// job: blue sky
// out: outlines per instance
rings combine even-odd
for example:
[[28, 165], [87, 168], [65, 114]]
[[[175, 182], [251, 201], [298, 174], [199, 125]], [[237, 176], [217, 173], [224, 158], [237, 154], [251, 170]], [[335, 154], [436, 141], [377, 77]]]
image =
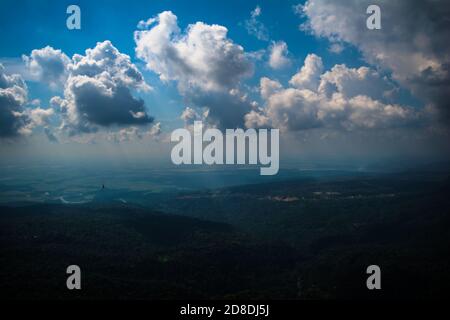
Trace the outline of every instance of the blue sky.
[[[63, 49], [68, 54], [74, 54], [85, 48], [94, 46], [97, 41], [110, 40], [122, 51], [133, 56], [135, 46], [132, 35], [136, 28], [137, 23], [166, 10], [172, 10], [179, 18], [180, 26], [184, 27], [191, 23], [198, 21], [203, 21], [209, 24], [219, 24], [227, 27], [231, 38], [240, 43], [248, 50], [257, 50], [262, 47], [262, 43], [253, 37], [249, 36], [244, 28], [239, 25], [250, 16], [250, 12], [258, 5], [264, 10], [261, 19], [267, 26], [273, 39], [284, 39], [289, 42], [293, 53], [297, 55], [305, 55], [313, 49], [317, 50], [317, 41], [298, 31], [299, 19], [293, 12], [292, 7], [299, 1], [263, 1], [228, 1], [224, 2], [214, 1], [121, 1], [114, 0], [110, 1], [33, 1], [2, 1], [1, 21], [1, 28], [8, 31], [3, 36], [2, 55], [7, 56], [14, 56], [27, 53], [33, 49], [49, 45]], [[82, 10], [82, 30], [74, 32], [69, 30], [65, 27], [66, 18], [65, 9], [71, 4], [78, 4]], [[320, 49], [325, 50], [325, 46]]]
[[[61, 50], [70, 56], [76, 53], [83, 53], [85, 49], [94, 47], [98, 41], [110, 40], [120, 51], [129, 55], [134, 62], [143, 65], [135, 56], [133, 34], [139, 21], [147, 19], [165, 10], [171, 10], [177, 15], [181, 29], [198, 21], [226, 26], [229, 31], [229, 37], [235, 42], [243, 46], [246, 51], [255, 51], [268, 48], [270, 41], [261, 41], [248, 33], [244, 25], [245, 20], [250, 19], [250, 12], [260, 5], [262, 11], [260, 21], [266, 26], [271, 40], [275, 41], [282, 40], [288, 44], [293, 62], [290, 72], [275, 73], [263, 63], [255, 70], [255, 77], [248, 82], [254, 84], [258, 82], [260, 76], [266, 76], [272, 74], [279, 79], [286, 80], [303, 64], [303, 59], [310, 53], [315, 53], [322, 57], [326, 66], [332, 66], [337, 63], [344, 63], [350, 66], [356, 66], [361, 64], [358, 51], [349, 47], [343, 55], [329, 54], [329, 43], [299, 30], [299, 26], [302, 21], [293, 11], [293, 6], [302, 2], [296, 1], [278, 1], [274, 0], [254, 1], [170, 1], [166, 0], [154, 1], [50, 1], [4, 1], [0, 15], [0, 29], [6, 31], [2, 33], [1, 58], [20, 58], [23, 54], [28, 55], [33, 49], [42, 48], [48, 45]], [[182, 107], [176, 91], [173, 87], [160, 84], [156, 74], [141, 68], [150, 85], [158, 87], [158, 95], [143, 96], [156, 116], [165, 120], [173, 119]], [[66, 25], [66, 7], [71, 4], [79, 4], [82, 14], [82, 30], [67, 30]], [[49, 100], [54, 92], [48, 92], [46, 84], [29, 83], [35, 94], [34, 98]], [[165, 104], [173, 104], [171, 108], [166, 108]]]
[[[117, 1], [45, 1], [3, 0], [1, 4], [0, 17], [1, 45], [0, 56], [8, 86], [2, 90], [23, 88], [10, 75], [17, 72], [26, 84], [26, 102], [21, 100], [25, 95], [16, 96], [16, 105], [5, 105], [6, 114], [13, 113], [14, 124], [5, 123], [7, 135], [0, 132], [0, 148], [9, 151], [46, 145], [45, 150], [83, 149], [78, 143], [103, 141], [84, 138], [103, 132], [117, 144], [130, 142], [128, 137], [135, 133], [140, 144], [151, 126], [160, 123], [163, 135], [189, 122], [181, 116], [188, 106], [196, 118], [208, 109], [210, 125], [255, 126], [269, 126], [283, 130], [282, 139], [291, 147], [288, 153], [295, 159], [299, 149], [302, 155], [334, 158], [340, 153], [363, 158], [448, 154], [442, 148], [447, 138], [447, 88], [434, 85], [448, 76], [446, 46], [440, 44], [449, 33], [440, 29], [446, 18], [439, 1], [425, 3], [402, 0], [395, 6], [388, 1], [376, 0], [382, 11], [383, 30], [371, 31], [365, 27], [367, 1], [351, 0], [347, 3], [332, 0], [288, 1], [263, 0], [255, 1]], [[83, 117], [78, 100], [71, 95], [70, 81], [80, 77], [67, 66], [78, 64], [73, 59], [74, 53], [90, 59], [84, 50], [88, 49], [117, 50], [117, 58], [126, 53], [132, 59], [128, 66], [143, 76], [144, 81], [133, 79], [131, 85], [118, 84], [135, 105], [130, 111], [145, 111], [147, 121], [140, 123], [132, 119], [91, 121], [96, 111], [83, 123], [75, 121], [61, 110], [68, 106], [73, 116]], [[204, 57], [210, 66], [201, 66], [202, 61], [191, 61], [182, 49], [190, 39], [198, 46], [208, 45], [190, 35], [186, 27], [200, 21], [208, 28], [217, 24], [228, 29], [227, 37], [214, 44], [231, 43], [236, 55], [230, 57], [190, 47], [190, 54]], [[140, 43], [153, 54], [136, 52], [138, 44], [133, 35], [139, 22], [159, 15], [165, 11], [171, 11], [181, 31], [162, 44], [167, 52], [152, 51], [159, 41], [155, 36]], [[53, 58], [61, 58], [66, 68], [60, 82], [51, 84], [41, 76], [48, 71], [45, 65], [38, 65], [40, 76], [30, 77], [31, 67], [24, 60], [34, 62], [33, 49], [46, 54], [44, 47], [51, 47]], [[81, 9], [81, 30], [67, 30], [66, 25], [66, 7], [76, 3]], [[281, 58], [284, 65], [278, 69], [270, 63], [276, 45], [286, 44]], [[254, 21], [266, 36], [259, 38], [247, 28], [256, 7], [260, 9]], [[208, 85], [197, 78], [217, 76], [222, 78]], [[168, 59], [171, 50], [178, 50], [179, 60]], [[110, 77], [116, 77], [117, 65], [106, 70]], [[158, 20], [146, 28], [148, 32], [164, 22]], [[50, 99], [60, 96], [59, 107], [50, 104]], [[191, 74], [179, 71], [183, 64], [191, 69]], [[227, 74], [227, 64], [237, 72]], [[145, 83], [154, 90], [140, 90]], [[250, 65], [253, 71], [250, 76], [245, 70]], [[72, 131], [62, 131], [64, 123]], [[54, 141], [46, 141], [43, 131]], [[100, 80], [97, 75], [90, 80]], [[145, 103], [140, 107], [139, 99]], [[332, 52], [333, 46], [339, 50]]]

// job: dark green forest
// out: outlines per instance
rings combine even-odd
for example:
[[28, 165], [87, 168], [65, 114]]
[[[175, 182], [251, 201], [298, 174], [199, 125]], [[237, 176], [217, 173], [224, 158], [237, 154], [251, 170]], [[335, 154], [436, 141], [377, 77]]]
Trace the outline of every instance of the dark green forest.
[[[0, 208], [0, 278], [2, 298], [11, 299], [276, 299], [367, 299], [446, 298], [450, 291], [450, 179], [443, 175], [403, 173], [399, 174], [342, 176], [336, 177], [296, 179], [269, 183], [153, 195], [147, 205], [117, 202], [107, 197], [108, 191], [100, 190], [92, 202], [83, 204], [29, 203], [24, 202], [4, 205]], [[82, 271], [82, 290], [69, 291], [66, 287], [66, 267], [72, 264], [79, 265]], [[366, 285], [366, 267], [372, 264], [379, 265], [382, 272], [382, 290], [367, 290]]]

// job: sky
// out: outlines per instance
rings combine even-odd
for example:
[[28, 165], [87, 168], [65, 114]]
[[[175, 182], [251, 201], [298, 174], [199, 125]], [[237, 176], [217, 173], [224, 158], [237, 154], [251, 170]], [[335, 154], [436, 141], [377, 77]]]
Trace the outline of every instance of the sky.
[[[450, 87], [449, 8], [445, 1], [339, 1], [327, 0], [287, 1], [264, 0], [254, 1], [43, 1], [1, 0], [0, 5], [0, 146], [2, 162], [94, 159], [107, 157], [124, 160], [137, 159], [162, 162], [170, 160], [170, 132], [177, 128], [190, 127], [194, 120], [201, 120], [209, 126], [219, 128], [276, 128], [281, 130], [281, 162], [309, 161], [371, 163], [392, 160], [429, 162], [449, 159], [448, 131]], [[381, 9], [381, 30], [370, 30], [366, 27], [367, 7], [376, 3]], [[72, 4], [79, 5], [81, 12], [81, 30], [68, 30], [66, 8]]]

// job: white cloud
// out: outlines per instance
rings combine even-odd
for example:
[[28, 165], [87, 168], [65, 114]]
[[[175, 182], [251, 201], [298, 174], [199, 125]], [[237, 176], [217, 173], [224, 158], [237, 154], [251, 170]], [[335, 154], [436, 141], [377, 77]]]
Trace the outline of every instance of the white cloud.
[[339, 43], [332, 43], [328, 49], [330, 53], [338, 54], [342, 53], [344, 50], [345, 49], [343, 45]]
[[146, 135], [152, 137], [156, 137], [160, 135], [162, 131], [161, 128], [161, 124], [160, 122], [156, 122], [146, 133]]
[[286, 67], [290, 65], [290, 60], [288, 57], [288, 48], [287, 44], [283, 41], [279, 41], [277, 42], [273, 42], [271, 46], [270, 47], [270, 51], [269, 64], [271, 68], [278, 70]]
[[50, 108], [46, 109], [45, 109], [38, 107], [39, 108], [30, 109], [29, 114], [29, 116], [35, 126], [41, 126], [48, 125], [49, 120], [54, 114], [54, 110]]
[[185, 99], [187, 104], [198, 109], [209, 109], [209, 120], [219, 126], [232, 127], [243, 123], [245, 114], [250, 111], [251, 105], [242, 95], [233, 94], [239, 86], [242, 79], [251, 75], [254, 67], [241, 46], [233, 42], [227, 35], [228, 29], [219, 25], [209, 25], [202, 22], [197, 22], [188, 26], [182, 33], [177, 23], [177, 18], [171, 11], [164, 11], [157, 16], [147, 30], [139, 30], [135, 32], [136, 55], [145, 62], [148, 69], [158, 74], [163, 82], [176, 81], [180, 93]]
[[261, 15], [262, 11], [260, 6], [256, 6], [254, 10], [251, 13], [251, 17], [254, 18], [255, 18]]
[[272, 80], [266, 77], [264, 77], [260, 79], [260, 90], [261, 96], [265, 99], [269, 98], [272, 95], [278, 91], [282, 90], [282, 84], [277, 81]]
[[257, 111], [253, 110], [249, 112], [249, 113], [245, 115], [245, 126], [248, 128], [263, 128], [270, 127], [271, 123], [271, 122], [268, 116], [263, 113], [265, 112], [261, 109]]
[[325, 37], [333, 43], [348, 43], [357, 47], [362, 53], [366, 61], [392, 72], [392, 77], [426, 103], [438, 108], [450, 119], [450, 108], [448, 102], [450, 98], [450, 43], [448, 39], [450, 8], [446, 0], [429, 0], [423, 1], [399, 0], [395, 1], [385, 0], [377, 0], [377, 5], [381, 8], [382, 18], [382, 30], [370, 30], [365, 27], [367, 17], [366, 8], [373, 2], [368, 0], [333, 1], [329, 0], [309, 0], [302, 6], [297, 6], [297, 11], [307, 19], [302, 28], [308, 30], [318, 37]]
[[40, 107], [40, 102], [37, 98], [28, 102], [28, 90], [26, 85], [21, 76], [17, 74], [9, 75], [4, 72], [3, 64], [0, 64], [0, 138], [9, 138], [27, 135], [31, 134], [34, 128], [39, 127], [43, 127], [49, 133], [50, 118], [55, 114], [53, 108], [44, 109]]
[[258, 17], [262, 15], [262, 10], [260, 6], [256, 6], [254, 10], [251, 11], [250, 15], [250, 19], [246, 20], [244, 23], [246, 29], [249, 34], [256, 37], [258, 39], [264, 41], [268, 41], [269, 39], [268, 31], [267, 29], [262, 22], [258, 20]]
[[4, 138], [13, 137], [19, 135], [29, 121], [28, 117], [24, 112], [24, 107], [27, 101], [27, 96], [28, 92], [27, 87], [20, 75], [16, 74], [9, 75], [5, 73], [3, 65], [0, 63], [0, 138]]
[[279, 82], [262, 77], [260, 85], [261, 95], [265, 101], [265, 108], [246, 114], [246, 126], [251, 127], [271, 126], [286, 131], [297, 131], [315, 128], [324, 128], [348, 131], [363, 129], [380, 129], [415, 125], [422, 115], [412, 108], [384, 101], [383, 96], [384, 90], [391, 89], [392, 84], [373, 70], [363, 67], [357, 69], [349, 68], [344, 65], [336, 65], [329, 71], [323, 73], [323, 67], [320, 57], [313, 55], [308, 55], [303, 66], [298, 74], [291, 79], [290, 83], [292, 87], [283, 88]]
[[27, 117], [28, 120], [25, 126], [20, 129], [20, 133], [24, 135], [30, 135], [35, 127], [44, 127], [46, 133], [48, 137], [51, 131], [50, 127], [50, 120], [55, 114], [53, 108], [44, 109], [39, 106], [31, 109], [24, 109], [23, 115]]
[[133, 141], [142, 139], [142, 134], [138, 128], [134, 126], [129, 127], [120, 129], [118, 132], [112, 132], [108, 135], [107, 139], [118, 143], [123, 142]]
[[188, 90], [191, 86], [205, 90], [214, 90], [218, 91], [234, 87], [242, 77], [252, 75], [252, 66], [245, 56], [243, 48], [230, 40], [227, 36], [228, 29], [219, 25], [208, 25], [202, 22], [198, 22], [188, 26], [186, 33], [182, 34], [177, 24], [177, 18], [171, 11], [166, 11], [159, 14], [154, 23], [149, 30], [135, 31], [136, 55], [147, 63], [147, 68], [158, 74], [163, 81], [173, 80], [178, 81], [181, 91]]
[[375, 99], [380, 100], [388, 96], [394, 89], [394, 84], [385, 76], [381, 76], [377, 71], [367, 67], [349, 68], [344, 65], [335, 65], [331, 70], [326, 72], [320, 76], [320, 82], [319, 91], [328, 95], [332, 94], [336, 90], [341, 93], [347, 98], [354, 97], [358, 95], [362, 95], [369, 96]]
[[195, 109], [188, 107], [186, 107], [183, 111], [180, 117], [184, 122], [186, 127], [193, 125], [194, 121], [202, 120], [204, 119]]
[[121, 53], [108, 41], [98, 43], [94, 48], [86, 50], [85, 55], [75, 54], [67, 67], [68, 78], [65, 84], [64, 98], [54, 97], [50, 103], [59, 107], [63, 117], [62, 129], [68, 131], [70, 135], [97, 131], [99, 127], [105, 127], [113, 125], [145, 125], [152, 122], [153, 118], [148, 115], [143, 100], [133, 97], [132, 90], [141, 90], [146, 91], [150, 89], [144, 80], [142, 75], [135, 65], [131, 63], [129, 56]]
[[297, 74], [296, 74], [291, 78], [290, 83], [293, 86], [299, 88], [304, 88], [312, 90], [316, 90], [318, 87], [321, 75], [323, 71], [323, 64], [322, 59], [318, 56], [314, 54], [308, 54], [305, 59], [304, 64]]
[[162, 123], [158, 122], [146, 130], [142, 128], [135, 126], [126, 127], [121, 129], [117, 131], [110, 131], [106, 137], [107, 140], [112, 141], [117, 143], [138, 141], [147, 138], [152, 138], [156, 139], [161, 133], [161, 124]]
[[67, 76], [67, 66], [70, 62], [70, 59], [60, 50], [56, 50], [49, 46], [47, 46], [41, 49], [36, 49], [32, 51], [29, 57], [24, 55], [23, 58], [31, 74], [36, 80], [45, 82], [54, 87], [63, 84]]

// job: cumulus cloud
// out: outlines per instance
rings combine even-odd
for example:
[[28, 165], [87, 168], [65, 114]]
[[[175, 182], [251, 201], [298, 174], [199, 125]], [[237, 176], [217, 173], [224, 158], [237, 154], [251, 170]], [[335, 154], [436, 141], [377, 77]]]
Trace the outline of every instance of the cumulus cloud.
[[264, 77], [260, 79], [260, 92], [263, 99], [267, 99], [272, 95], [277, 92], [281, 90], [283, 87], [278, 81], [272, 80], [266, 77]]
[[160, 135], [162, 131], [161, 128], [161, 124], [162, 123], [158, 122], [154, 124], [146, 133], [147, 136], [156, 137]]
[[53, 137], [51, 137], [51, 130], [49, 126], [51, 118], [55, 115], [53, 108], [44, 109], [39, 106], [35, 108], [25, 109], [22, 115], [26, 117], [28, 121], [27, 122], [20, 131], [23, 134], [27, 135], [31, 134], [33, 129], [37, 127], [44, 127], [45, 133], [50, 140], [53, 140]]
[[271, 121], [269, 117], [265, 114], [263, 109], [258, 109], [260, 110], [253, 110], [249, 112], [249, 113], [245, 115], [245, 126], [248, 128], [265, 128], [270, 127], [271, 123]]
[[322, 59], [318, 56], [314, 54], [309, 54], [306, 58], [304, 64], [297, 74], [296, 74], [291, 78], [290, 83], [293, 87], [302, 88], [313, 90], [317, 89], [320, 81], [320, 77], [323, 71], [323, 64]]
[[36, 80], [45, 82], [53, 86], [63, 84], [67, 76], [67, 66], [70, 62], [69, 57], [60, 50], [56, 50], [50, 46], [46, 46], [45, 48], [33, 50], [29, 56], [22, 56], [31, 74]]
[[49, 121], [49, 120], [54, 114], [54, 110], [50, 108], [46, 109], [44, 109], [40, 107], [37, 108], [31, 109], [30, 108], [29, 115], [29, 116], [35, 126], [41, 126], [48, 125]]
[[27, 93], [28, 95], [27, 87], [21, 76], [16, 74], [10, 75], [6, 74], [3, 65], [0, 63], [0, 138], [11, 137], [18, 136], [29, 121], [28, 117], [24, 112], [24, 107], [27, 101]]
[[186, 127], [192, 126], [194, 123], [194, 121], [200, 121], [204, 120], [207, 116], [207, 114], [200, 115], [195, 109], [188, 107], [186, 107], [183, 111], [180, 117], [184, 122]]
[[268, 31], [267, 29], [261, 21], [259, 21], [258, 17], [262, 15], [262, 10], [260, 6], [256, 6], [256, 8], [250, 12], [250, 19], [246, 20], [244, 24], [247, 31], [250, 35], [254, 36], [258, 39], [260, 40], [267, 41], [269, 40]]
[[219, 91], [223, 89], [231, 89], [244, 76], [252, 75], [252, 66], [245, 56], [243, 48], [230, 40], [227, 36], [228, 29], [219, 25], [208, 25], [202, 22], [189, 25], [185, 34], [181, 33], [177, 23], [177, 18], [171, 11], [166, 11], [159, 14], [149, 29], [135, 32], [136, 50], [137, 56], [146, 62], [148, 68], [158, 74], [163, 81], [177, 80], [181, 91], [196, 87], [207, 91], [212, 90]]
[[274, 42], [270, 47], [270, 52], [269, 63], [270, 67], [277, 70], [280, 69], [284, 68], [290, 65], [290, 60], [287, 55], [288, 55], [288, 48], [287, 44], [283, 41], [277, 41], [279, 42]]
[[227, 35], [228, 29], [219, 25], [209, 25], [202, 22], [191, 23], [183, 33], [178, 26], [177, 18], [172, 12], [166, 11], [151, 19], [147, 29], [135, 31], [136, 53], [137, 57], [145, 61], [148, 69], [158, 74], [163, 82], [173, 81], [177, 83], [179, 92], [190, 106], [200, 110], [207, 109], [209, 121], [220, 127], [234, 127], [243, 124], [244, 116], [252, 107], [246, 96], [240, 93], [238, 88], [242, 79], [253, 74], [253, 66], [241, 46], [233, 42]]
[[[319, 91], [326, 94], [327, 96], [331, 96], [336, 91], [342, 93], [345, 98], [351, 98], [360, 95], [368, 96], [379, 101], [387, 97], [395, 90], [394, 84], [385, 76], [380, 75], [377, 71], [367, 67], [349, 68], [342, 64], [339, 65], [336, 65], [330, 70], [321, 75], [320, 76], [320, 80]], [[306, 88], [311, 88], [307, 86]]]
[[152, 126], [147, 130], [134, 126], [126, 127], [119, 130], [115, 132], [110, 132], [107, 136], [107, 140], [112, 141], [118, 143], [125, 142], [129, 142], [141, 140], [145, 138], [154, 138], [158, 137], [161, 133], [161, 123], [159, 122]]
[[289, 82], [292, 87], [284, 88], [279, 82], [263, 77], [260, 82], [261, 95], [265, 101], [265, 108], [258, 111], [253, 111], [246, 115], [246, 126], [251, 127], [259, 127], [270, 126], [286, 131], [297, 131], [315, 128], [325, 128], [348, 131], [360, 129], [380, 129], [414, 125], [420, 117], [420, 113], [412, 108], [388, 102], [384, 98], [383, 92], [392, 90], [393, 84], [373, 70], [365, 67], [357, 68], [349, 68], [344, 65], [337, 65], [323, 74], [323, 67], [320, 57], [313, 55], [308, 55], [302, 68]]
[[98, 42], [94, 48], [86, 50], [85, 55], [75, 54], [67, 67], [68, 78], [65, 84], [64, 97], [54, 97], [51, 101], [52, 105], [59, 108], [63, 117], [62, 129], [67, 130], [70, 135], [97, 131], [99, 127], [106, 127], [114, 125], [122, 126], [127, 125], [144, 125], [153, 122], [153, 118], [148, 115], [143, 100], [133, 96], [132, 90], [149, 90], [150, 88], [145, 82], [143, 77], [135, 65], [131, 63], [129, 56], [119, 52], [110, 41]]
[[[99, 42], [94, 48], [86, 50], [84, 55], [76, 54], [70, 59], [61, 51], [48, 46], [44, 48], [33, 50], [29, 56], [22, 56], [27, 68], [34, 79], [47, 83], [51, 86], [64, 86], [64, 96], [54, 96], [50, 101], [50, 108], [46, 109], [40, 107], [40, 101], [36, 99], [30, 102], [27, 109], [27, 88], [21, 77], [17, 75], [7, 76], [2, 66], [0, 72], [2, 136], [12, 136], [18, 134], [31, 134], [36, 127], [43, 127], [43, 131], [51, 141], [57, 141], [56, 136], [64, 132], [72, 136], [82, 133], [92, 133], [107, 127], [126, 127], [152, 124], [153, 120], [148, 114], [143, 100], [134, 96], [134, 91], [147, 91], [152, 89], [145, 81], [141, 73], [131, 61], [129, 56], [118, 51], [110, 41]], [[54, 127], [56, 121], [50, 121], [56, 114], [56, 110], [61, 124], [58, 129]], [[159, 127], [149, 129], [155, 134], [160, 131]]]
[[33, 129], [37, 127], [43, 127], [46, 131], [50, 132], [49, 126], [51, 117], [55, 114], [52, 108], [45, 109], [40, 107], [40, 101], [37, 99], [28, 102], [28, 90], [26, 85], [21, 76], [16, 74], [10, 75], [6, 74], [3, 65], [0, 63], [0, 138], [8, 138], [31, 134]]
[[382, 19], [382, 30], [368, 30], [365, 26], [367, 17], [366, 8], [374, 1], [364, 0], [350, 0], [345, 2], [328, 0], [309, 0], [303, 5], [296, 6], [296, 11], [306, 18], [306, 22], [302, 25], [302, 29], [309, 31], [318, 37], [325, 37], [333, 43], [348, 43], [355, 46], [360, 50], [367, 62], [371, 63], [391, 72], [394, 79], [427, 104], [440, 110], [449, 120], [450, 110], [449, 104], [450, 98], [450, 44], [448, 38], [450, 8], [446, 0], [430, 0], [422, 1], [400, 0], [396, 1], [380, 0], [375, 3], [381, 7]]

